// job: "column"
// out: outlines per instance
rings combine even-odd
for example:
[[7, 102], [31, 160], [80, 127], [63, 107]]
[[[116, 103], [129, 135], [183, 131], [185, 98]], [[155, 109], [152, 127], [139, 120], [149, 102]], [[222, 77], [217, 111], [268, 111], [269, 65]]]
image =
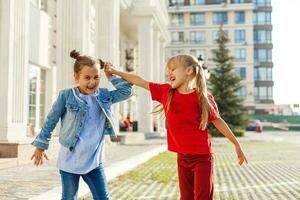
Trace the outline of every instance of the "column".
[[29, 2], [26, 0], [0, 0], [0, 60], [1, 64], [0, 71], [0, 78], [1, 82], [0, 87], [1, 94], [0, 111], [0, 140], [5, 141], [17, 141], [26, 139], [28, 111], [28, 79], [27, 81], [28, 73], [28, 37], [29, 15]]
[[[153, 67], [153, 81], [159, 83], [161, 83], [160, 76], [161, 72], [162, 73], [160, 69], [161, 69], [160, 62], [160, 33], [158, 28], [156, 28], [154, 29], [153, 38], [154, 45], [153, 48], [153, 62], [154, 60]], [[154, 122], [157, 128], [156, 132], [157, 130], [158, 132], [158, 127], [160, 126], [159, 117], [159, 115], [155, 114], [157, 115], [153, 115], [153, 124]], [[153, 105], [154, 107], [160, 103], [157, 102], [153, 102]]]
[[[166, 44], [165, 40], [161, 35], [159, 45], [160, 53], [159, 68], [160, 74], [159, 81], [163, 83], [166, 83], [167, 81], [165, 77], [166, 75], [166, 62], [165, 51]], [[159, 119], [159, 123], [158, 130], [161, 134], [164, 133], [165, 133], [166, 129], [165, 130], [166, 125], [165, 122], [165, 118], [163, 117]]]
[[91, 33], [90, 28], [90, 8], [91, 0], [58, 0], [57, 3], [57, 78], [57, 82], [58, 90], [69, 86], [74, 83], [73, 74], [73, 68], [74, 60], [69, 55], [71, 50], [75, 49], [79, 51], [84, 54], [89, 53], [90, 49], [89, 49]]
[[[119, 39], [120, 27], [120, 1], [118, 0], [109, 1], [105, 0], [96, 0], [95, 3], [95, 10], [96, 14], [95, 21], [95, 54], [97, 58], [100, 58], [106, 61], [111, 61], [118, 69], [119, 63], [119, 45], [120, 37]], [[114, 116], [115, 125], [119, 126], [119, 116], [120, 104], [113, 104]], [[104, 76], [101, 81], [101, 87], [107, 87], [113, 89]], [[119, 130], [119, 127], [116, 127], [116, 130]]]
[[[150, 19], [145, 20], [141, 21], [138, 27], [138, 51], [139, 49], [138, 56], [139, 64], [137, 68], [138, 74], [146, 80], [151, 81], [153, 80], [153, 21]], [[150, 114], [153, 108], [152, 101], [150, 97], [149, 92], [143, 89], [139, 88], [137, 90], [137, 114], [138, 128], [139, 132], [153, 132], [152, 123], [152, 115]]]

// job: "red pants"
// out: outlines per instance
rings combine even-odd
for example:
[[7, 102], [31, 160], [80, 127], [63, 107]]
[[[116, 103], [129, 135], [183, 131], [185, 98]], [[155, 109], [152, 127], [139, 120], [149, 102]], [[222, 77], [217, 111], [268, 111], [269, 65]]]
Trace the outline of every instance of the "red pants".
[[177, 153], [178, 174], [179, 182], [180, 196], [181, 194], [180, 200], [213, 200], [213, 156], [210, 154], [197, 155], [185, 154], [181, 154]]

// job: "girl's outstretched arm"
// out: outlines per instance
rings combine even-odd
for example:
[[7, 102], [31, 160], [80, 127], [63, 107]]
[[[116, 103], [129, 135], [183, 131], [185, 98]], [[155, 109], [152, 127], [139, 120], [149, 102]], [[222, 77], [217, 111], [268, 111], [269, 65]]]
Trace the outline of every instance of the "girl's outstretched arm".
[[139, 76], [134, 74], [127, 73], [119, 71], [111, 67], [111, 64], [106, 64], [105, 69], [105, 71], [109, 71], [109, 73], [117, 75], [121, 77], [127, 81], [135, 85], [143, 88], [147, 90], [149, 90], [149, 82], [145, 80]]
[[246, 163], [248, 163], [247, 159], [243, 152], [240, 144], [230, 129], [226, 123], [222, 118], [218, 118], [218, 119], [212, 121], [212, 122], [217, 129], [227, 138], [235, 145], [235, 149], [239, 160], [239, 164], [241, 165], [245, 162]]

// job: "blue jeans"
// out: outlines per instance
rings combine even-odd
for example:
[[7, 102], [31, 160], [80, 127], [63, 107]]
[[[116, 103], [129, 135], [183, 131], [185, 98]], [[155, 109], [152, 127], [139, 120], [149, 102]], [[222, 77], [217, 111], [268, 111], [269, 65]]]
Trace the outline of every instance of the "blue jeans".
[[86, 174], [81, 175], [77, 174], [70, 173], [60, 170], [62, 186], [62, 200], [76, 200], [77, 198], [79, 183], [79, 178], [82, 177], [85, 182], [86, 182], [90, 189], [94, 200], [109, 200], [109, 196], [108, 189], [106, 181], [106, 177], [105, 177], [103, 165], [102, 164], [98, 166], [98, 167]]

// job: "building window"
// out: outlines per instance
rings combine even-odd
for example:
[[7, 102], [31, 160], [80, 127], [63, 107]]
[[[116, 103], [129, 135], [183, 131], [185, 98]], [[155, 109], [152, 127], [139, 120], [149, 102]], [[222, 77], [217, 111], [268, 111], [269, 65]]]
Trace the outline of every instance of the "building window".
[[46, 72], [40, 68], [30, 63], [29, 68], [29, 110], [28, 123], [29, 125], [34, 127], [38, 127], [38, 128], [42, 126], [44, 119], [44, 115], [45, 115], [44, 111], [45, 107], [45, 80]]
[[203, 13], [191, 13], [190, 17], [191, 21], [191, 25], [204, 25], [205, 23], [205, 14]]
[[193, 31], [191, 32], [190, 33], [190, 42], [193, 44], [201, 44], [205, 43], [205, 31]]
[[235, 23], [238, 24], [244, 24], [245, 22], [245, 12], [243, 11], [236, 11], [235, 14]]
[[253, 0], [253, 3], [258, 6], [271, 6], [271, 0]]
[[172, 32], [171, 35], [172, 42], [173, 44], [178, 43], [183, 43], [184, 41], [184, 32]]
[[240, 96], [239, 97], [244, 99], [245, 97], [246, 99], [246, 87], [244, 86], [242, 87], [238, 90], [236, 94], [238, 95], [236, 96]]
[[205, 5], [205, 0], [190, 0], [190, 5]]
[[263, 87], [255, 87], [254, 91], [254, 95], [256, 100], [272, 100], [273, 98], [273, 88], [271, 87], [261, 86]]
[[[217, 38], [218, 40], [219, 35], [219, 31], [213, 31], [212, 34], [213, 43], [216, 43]], [[227, 38], [228, 38], [228, 30], [224, 30], [224, 33]]]
[[254, 12], [253, 17], [253, 22], [256, 26], [257, 25], [271, 24], [271, 12]]
[[272, 50], [270, 49], [254, 49], [254, 61], [257, 62], [271, 62], [272, 60]]
[[232, 3], [237, 4], [245, 3], [245, 0], [232, 0]]
[[246, 39], [245, 30], [235, 30], [235, 43], [245, 43], [246, 41]]
[[272, 68], [263, 68], [255, 67], [254, 70], [254, 80], [257, 81], [272, 81]]
[[241, 79], [245, 80], [246, 78], [246, 68], [244, 67], [238, 67], [236, 68], [235, 69], [236, 75], [240, 77]]
[[174, 14], [175, 13], [171, 14], [171, 25], [175, 26], [179, 26], [184, 25], [184, 17], [182, 13]]
[[170, 7], [171, 6], [181, 5], [180, 6], [184, 5], [184, 0], [170, 0], [169, 3]]
[[272, 43], [272, 35], [271, 31], [265, 30], [257, 30], [259, 31], [254, 31], [254, 43], [258, 44], [263, 43]]
[[218, 4], [224, 3], [224, 0], [215, 0], [215, 3]]
[[235, 49], [235, 60], [238, 62], [242, 62], [246, 61], [246, 49], [244, 48], [237, 48], [239, 49]]
[[206, 51], [203, 49], [191, 49], [190, 52], [190, 54], [197, 58], [201, 55], [202, 55], [202, 58], [205, 59], [206, 57]]
[[228, 22], [227, 12], [214, 12], [213, 17], [213, 24], [227, 24]]

